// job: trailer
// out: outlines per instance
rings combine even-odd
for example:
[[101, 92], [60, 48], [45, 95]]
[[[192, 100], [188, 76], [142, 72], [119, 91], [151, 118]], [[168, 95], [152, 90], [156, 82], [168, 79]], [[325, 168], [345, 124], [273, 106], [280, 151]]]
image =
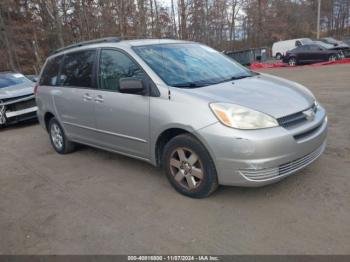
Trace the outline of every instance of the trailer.
[[257, 61], [262, 62], [266, 61], [269, 57], [267, 48], [251, 48], [249, 49], [233, 51], [228, 51], [224, 53], [246, 67]]

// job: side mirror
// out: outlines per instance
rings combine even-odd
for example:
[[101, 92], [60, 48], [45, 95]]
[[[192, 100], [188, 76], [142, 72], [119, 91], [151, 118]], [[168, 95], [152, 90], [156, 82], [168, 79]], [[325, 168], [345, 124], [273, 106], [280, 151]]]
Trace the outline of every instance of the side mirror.
[[121, 93], [136, 94], [142, 94], [142, 95], [146, 93], [146, 88], [143, 81], [144, 80], [132, 78], [121, 78], [119, 81], [119, 90]]

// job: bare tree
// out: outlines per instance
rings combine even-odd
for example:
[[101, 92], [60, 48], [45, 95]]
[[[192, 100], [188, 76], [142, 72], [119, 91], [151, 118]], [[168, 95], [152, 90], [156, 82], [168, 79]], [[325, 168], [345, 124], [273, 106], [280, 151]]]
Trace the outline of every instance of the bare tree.
[[175, 13], [174, 0], [171, 0], [171, 14], [173, 26], [173, 33], [176, 38], [178, 37], [177, 25], [175, 17]]
[[179, 20], [180, 28], [180, 38], [182, 39], [186, 39], [188, 38], [187, 31], [187, 20], [186, 22], [187, 14], [186, 16], [187, 9], [187, 5], [185, 2], [185, 0], [179, 0], [178, 4], [179, 14], [180, 22]]
[[3, 10], [4, 10], [2, 5], [0, 2], [0, 28], [1, 40], [3, 40], [6, 50], [7, 50], [9, 65], [11, 69], [11, 70], [16, 71], [16, 67], [14, 61], [13, 53], [11, 44], [10, 44], [8, 35], [7, 28], [4, 22], [3, 15]]
[[[156, 37], [173, 36], [183, 39], [189, 39], [205, 43], [220, 50], [226, 50], [262, 46], [270, 46], [274, 41], [300, 37], [316, 37], [316, 20], [315, 22], [317, 0], [176, 0], [172, 0], [168, 2], [157, 0], [0, 0], [0, 55], [6, 58], [0, 60], [0, 69], [7, 68], [21, 70], [28, 73], [39, 69], [49, 52], [64, 45], [83, 40], [115, 35], [125, 37], [129, 36], [136, 37], [151, 35]], [[323, 0], [321, 12], [321, 36], [331, 35], [340, 38], [350, 33], [350, 0]]]

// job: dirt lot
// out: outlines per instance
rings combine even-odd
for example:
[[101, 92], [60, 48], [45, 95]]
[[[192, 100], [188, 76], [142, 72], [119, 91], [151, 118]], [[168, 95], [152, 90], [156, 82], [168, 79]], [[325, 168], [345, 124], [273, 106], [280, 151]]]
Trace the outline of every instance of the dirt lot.
[[70, 155], [62, 156], [54, 153], [45, 131], [35, 124], [21, 125], [0, 130], [0, 254], [114, 254], [147, 253], [178, 254], [182, 253], [243, 254], [350, 254], [350, 65], [336, 65], [316, 68], [310, 67], [271, 69], [265, 72], [295, 80], [309, 87], [329, 112], [329, 137], [326, 152], [319, 160], [303, 171], [276, 184], [258, 189], [222, 187], [210, 199], [194, 200], [181, 196], [172, 189], [161, 171], [143, 162], [85, 147]]

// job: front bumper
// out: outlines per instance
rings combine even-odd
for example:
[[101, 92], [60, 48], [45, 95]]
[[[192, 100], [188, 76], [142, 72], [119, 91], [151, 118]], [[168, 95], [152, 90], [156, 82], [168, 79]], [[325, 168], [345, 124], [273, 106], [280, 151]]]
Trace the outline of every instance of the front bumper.
[[278, 127], [266, 129], [254, 130], [238, 130], [223, 126], [220, 122], [196, 131], [196, 134], [207, 147], [215, 163], [218, 175], [219, 184], [225, 185], [248, 186], [248, 187], [261, 186], [279, 181], [283, 178], [296, 172], [310, 164], [320, 156], [324, 150], [326, 145], [327, 125], [327, 119], [325, 111], [322, 107], [319, 107], [314, 119], [291, 128]]

